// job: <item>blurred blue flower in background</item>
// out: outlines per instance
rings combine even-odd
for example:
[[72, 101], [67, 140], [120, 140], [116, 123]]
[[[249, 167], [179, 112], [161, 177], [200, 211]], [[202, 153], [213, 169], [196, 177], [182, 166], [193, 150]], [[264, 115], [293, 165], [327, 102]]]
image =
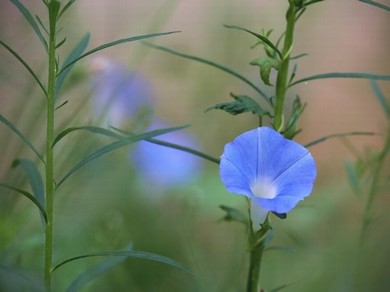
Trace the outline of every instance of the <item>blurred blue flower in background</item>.
[[[140, 141], [130, 154], [130, 156], [138, 172], [149, 181], [154, 182], [154, 187], [164, 189], [178, 186], [182, 186], [188, 183], [193, 182], [200, 172], [202, 167], [202, 159], [186, 152], [158, 145], [145, 141]], [[194, 149], [199, 150], [199, 145], [194, 137], [184, 130], [171, 132], [157, 137], [156, 139], [188, 147]], [[171, 127], [173, 126], [156, 118], [148, 127], [147, 131]]]
[[260, 127], [241, 134], [233, 141], [225, 145], [220, 165], [220, 175], [223, 182], [229, 192], [240, 194], [251, 199], [251, 218], [255, 229], [259, 229], [260, 224], [263, 223], [269, 211], [281, 214], [287, 213], [293, 209], [299, 201], [311, 193], [316, 176], [316, 167], [314, 159], [306, 148], [292, 140], [286, 139], [278, 132], [268, 127]]
[[[137, 130], [141, 127], [144, 131], [148, 131], [172, 127], [172, 125], [154, 117], [148, 127], [144, 120], [137, 122], [137, 114], [143, 109], [152, 109], [154, 98], [150, 83], [138, 73], [129, 71], [126, 67], [107, 58], [100, 56], [92, 61], [92, 69], [95, 74], [94, 79], [92, 101], [94, 115], [102, 119], [106, 124], [120, 128], [124, 126], [130, 120]], [[202, 163], [201, 159], [185, 152], [144, 141], [140, 141], [130, 150], [129, 157], [131, 162], [144, 181], [149, 183], [145, 187], [152, 186], [157, 194], [166, 189], [182, 185], [193, 181], [199, 175]], [[188, 131], [182, 131], [172, 132], [156, 137], [157, 139], [199, 150], [199, 145], [196, 140]]]
[[94, 115], [102, 119], [107, 124], [114, 126], [119, 127], [130, 120], [135, 117], [138, 112], [143, 108], [147, 108], [151, 109], [153, 105], [154, 97], [152, 88], [147, 79], [143, 77], [140, 73], [131, 71], [121, 64], [102, 56], [98, 56], [93, 59], [92, 64], [92, 70], [94, 74], [93, 85], [93, 96], [92, 103]]

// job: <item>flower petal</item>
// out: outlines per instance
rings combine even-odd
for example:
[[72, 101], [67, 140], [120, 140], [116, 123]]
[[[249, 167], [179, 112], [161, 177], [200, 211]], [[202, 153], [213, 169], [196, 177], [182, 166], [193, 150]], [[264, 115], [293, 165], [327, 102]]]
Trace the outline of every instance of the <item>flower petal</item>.
[[265, 127], [261, 127], [256, 129], [249, 131], [239, 136], [232, 142], [227, 144], [221, 159], [220, 170], [221, 178], [228, 191], [244, 195], [250, 198], [263, 209], [279, 213], [288, 213], [298, 202], [311, 193], [316, 175], [316, 167], [315, 162], [309, 151], [301, 145], [291, 140], [285, 139], [281, 134], [270, 128]]

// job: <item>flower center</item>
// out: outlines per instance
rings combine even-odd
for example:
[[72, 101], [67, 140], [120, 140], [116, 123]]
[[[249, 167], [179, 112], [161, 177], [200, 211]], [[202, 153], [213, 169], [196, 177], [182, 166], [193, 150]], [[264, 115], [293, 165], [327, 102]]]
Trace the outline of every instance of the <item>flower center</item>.
[[277, 194], [277, 190], [276, 187], [270, 180], [266, 179], [256, 179], [252, 185], [251, 184], [251, 189], [255, 197], [260, 198], [267, 199], [271, 199], [275, 198]]

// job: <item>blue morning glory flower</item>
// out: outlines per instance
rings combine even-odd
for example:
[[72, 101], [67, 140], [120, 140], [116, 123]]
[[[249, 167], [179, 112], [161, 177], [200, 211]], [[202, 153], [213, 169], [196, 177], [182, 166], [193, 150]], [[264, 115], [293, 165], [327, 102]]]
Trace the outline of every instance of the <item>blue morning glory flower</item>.
[[104, 118], [103, 122], [120, 128], [125, 123], [132, 119], [142, 108], [152, 108], [154, 100], [154, 96], [152, 88], [148, 80], [138, 72], [131, 71], [123, 65], [102, 56], [97, 56], [93, 61], [91, 66], [94, 74], [92, 98], [93, 114], [99, 118]]
[[311, 193], [316, 175], [316, 167], [315, 162], [309, 151], [304, 147], [296, 142], [285, 138], [278, 132], [268, 127], [260, 127], [239, 135], [235, 140], [225, 145], [224, 151], [221, 157], [220, 168], [220, 175], [223, 182], [229, 192], [243, 195], [251, 199], [251, 215], [253, 223], [261, 223], [265, 221], [266, 216], [269, 211], [281, 214], [287, 213], [293, 209], [299, 201], [303, 199]]

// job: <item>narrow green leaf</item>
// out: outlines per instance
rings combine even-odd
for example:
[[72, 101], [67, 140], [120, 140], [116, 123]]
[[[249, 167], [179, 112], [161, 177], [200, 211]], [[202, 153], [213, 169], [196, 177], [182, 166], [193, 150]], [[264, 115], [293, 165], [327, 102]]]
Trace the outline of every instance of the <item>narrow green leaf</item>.
[[[189, 153], [202, 158], [218, 164], [220, 163], [220, 159], [214, 157], [200, 151], [187, 147], [173, 143], [168, 142], [152, 138], [147, 138], [149, 139], [144, 139], [144, 141], [170, 148]], [[135, 134], [127, 131], [125, 131], [114, 127], [110, 127], [117, 131], [123, 134], [128, 135], [133, 135]]]
[[188, 273], [192, 274], [193, 273], [181, 264], [174, 260], [168, 257], [148, 252], [133, 250], [116, 250], [114, 251], [105, 251], [93, 253], [86, 254], [73, 257], [65, 260], [53, 267], [51, 271], [52, 273], [64, 265], [77, 260], [94, 257], [129, 257], [145, 259], [149, 260], [156, 261], [170, 265]]
[[300, 281], [296, 281], [288, 284], [281, 285], [277, 287], [270, 290], [270, 292], [277, 292], [289, 287], [293, 285], [294, 285]]
[[236, 72], [232, 69], [214, 62], [195, 56], [179, 52], [166, 47], [160, 46], [145, 42], [146, 45], [153, 48], [178, 56], [188, 59], [203, 63], [221, 70], [229, 74], [234, 76], [242, 81], [248, 85], [252, 88], [263, 97], [265, 101], [270, 105], [270, 101], [268, 97], [264, 92], [248, 79]]
[[69, 67], [76, 63], [78, 61], [92, 54], [107, 48], [121, 44], [144, 39], [155, 37], [177, 33], [180, 31], [171, 31], [173, 32], [158, 33], [148, 34], [122, 39], [108, 43], [104, 44], [89, 51], [80, 56], [72, 61], [62, 68], [58, 74], [59, 76], [65, 70]]
[[242, 95], [235, 95], [231, 92], [231, 96], [236, 100], [232, 102], [219, 103], [212, 107], [207, 109], [206, 112], [213, 109], [218, 109], [223, 110], [232, 115], [235, 115], [247, 112], [252, 112], [250, 113], [256, 114], [260, 116], [264, 116], [265, 115], [270, 116], [269, 112], [261, 108], [259, 104], [252, 98], [248, 96]]
[[14, 4], [23, 15], [31, 26], [40, 40], [46, 51], [48, 50], [48, 46], [47, 43], [40, 30], [32, 15], [30, 13], [28, 9], [18, 0], [10, 0], [10, 2]]
[[367, 73], [349, 72], [334, 72], [332, 73], [327, 73], [315, 75], [298, 80], [292, 83], [291, 83], [289, 87], [291, 87], [300, 83], [306, 82], [308, 81], [320, 79], [335, 78], [361, 78], [366, 79], [379, 80], [390, 81], [390, 75], [379, 75]]
[[117, 134], [116, 134], [111, 131], [104, 128], [99, 127], [87, 126], [83, 126], [79, 127], [74, 127], [68, 128], [58, 134], [54, 140], [52, 147], [53, 147], [63, 138], [70, 133], [76, 131], [80, 130], [84, 130], [100, 134], [114, 138], [121, 139], [124, 137]]
[[26, 145], [36, 154], [41, 161], [45, 164], [43, 156], [38, 151], [26, 137], [19, 131], [17, 127], [12, 124], [9, 120], [4, 117], [5, 116], [0, 115], [0, 122], [4, 123], [7, 127], [13, 131]]
[[47, 92], [45, 88], [35, 73], [29, 65], [25, 62], [23, 58], [6, 44], [2, 41], [0, 39], [0, 44], [12, 54], [25, 68], [31, 74], [35, 81], [36, 81], [43, 92], [45, 96], [47, 96]]
[[103, 261], [86, 270], [73, 281], [67, 289], [66, 291], [69, 292], [76, 292], [80, 291], [83, 287], [111, 269], [115, 267], [126, 260], [127, 256], [115, 256], [117, 257], [110, 258]]
[[74, 66], [70, 66], [66, 69], [64, 70], [62, 69], [78, 58], [83, 54], [87, 47], [89, 43], [90, 38], [90, 34], [87, 33], [76, 45], [66, 58], [63, 64], [61, 69], [61, 73], [57, 75], [56, 81], [56, 85], [55, 94], [57, 100], [59, 93], [59, 92], [61, 88], [64, 81], [71, 71], [73, 67]]
[[387, 6], [378, 2], [370, 0], [359, 0], [359, 1], [364, 3], [369, 4], [382, 9], [388, 12], [390, 12], [390, 6]]
[[63, 45], [66, 41], [66, 37], [64, 37], [63, 40], [62, 40], [58, 43], [57, 44], [55, 47], [57, 49]]
[[238, 26], [232, 25], [223, 25], [228, 28], [235, 29], [247, 32], [253, 35], [259, 39], [271, 48], [276, 52], [280, 59], [283, 59], [283, 55], [282, 54], [276, 46], [266, 37], [256, 33], [244, 28]]
[[[78, 163], [57, 183], [56, 188], [57, 188], [69, 177], [78, 170], [88, 163], [104, 155], [109, 153], [122, 147], [136, 142], [142, 140], [165, 134], [166, 133], [183, 129], [189, 126], [179, 126], [181, 127], [176, 127], [164, 129], [156, 130], [136, 135], [132, 135], [128, 137], [122, 137], [121, 140], [116, 141], [107, 145], [88, 155]], [[89, 130], [88, 127], [81, 127], [76, 130]]]
[[30, 184], [33, 194], [43, 207], [44, 206], [45, 206], [44, 186], [42, 177], [36, 166], [31, 160], [25, 159], [16, 159], [13, 164], [13, 166], [15, 166], [20, 165], [26, 174]]
[[33, 202], [38, 208], [43, 218], [45, 223], [47, 223], [47, 217], [46, 212], [44, 208], [34, 195], [33, 195], [26, 191], [11, 186], [6, 184], [0, 183], [0, 187], [6, 188], [12, 190], [21, 194]]
[[47, 35], [49, 35], [49, 33], [47, 29], [38, 15], [35, 15], [36, 19], [37, 19], [38, 23], [42, 28], [46, 34]]
[[58, 19], [65, 13], [76, 0], [70, 0], [70, 2], [69, 0], [67, 4], [65, 4], [65, 5], [61, 11], [59, 12]]
[[378, 84], [375, 80], [370, 80], [370, 84], [381, 106], [387, 118], [390, 118], [390, 105], [389, 101], [387, 101], [385, 97]]
[[306, 144], [303, 146], [307, 147], [307, 148], [323, 142], [329, 139], [333, 138], [337, 138], [349, 136], [369, 136], [376, 135], [376, 133], [370, 132], [349, 132], [345, 133], [341, 133], [333, 134], [325, 136], [313, 141]]
[[224, 215], [223, 220], [228, 221], [228, 222], [233, 221], [241, 223], [247, 226], [249, 225], [249, 220], [247, 216], [246, 216], [240, 211], [235, 208], [230, 207], [225, 205], [220, 205], [219, 207], [224, 211], [226, 212], [225, 217]]

